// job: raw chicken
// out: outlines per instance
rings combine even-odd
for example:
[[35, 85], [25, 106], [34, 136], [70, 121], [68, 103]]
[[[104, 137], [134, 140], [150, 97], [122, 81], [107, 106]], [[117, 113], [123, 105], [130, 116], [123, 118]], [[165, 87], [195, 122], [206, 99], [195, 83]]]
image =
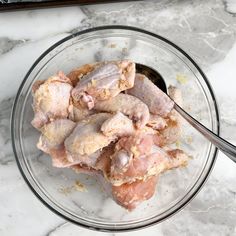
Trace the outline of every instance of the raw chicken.
[[78, 82], [79, 82], [82, 77], [90, 72], [95, 69], [95, 67], [99, 65], [99, 63], [95, 63], [93, 64], [86, 64], [82, 66], [71, 71], [67, 76], [71, 81], [74, 87], [75, 86], [76, 86]]
[[128, 183], [123, 184], [119, 186], [113, 186], [112, 189], [112, 194], [115, 201], [122, 206], [129, 210], [133, 210], [137, 205], [144, 201], [149, 199], [154, 195], [158, 177], [156, 176], [151, 176], [149, 179], [145, 180], [138, 180], [130, 184]]
[[163, 130], [167, 125], [167, 123], [165, 119], [158, 115], [150, 114], [150, 118], [147, 124], [147, 126], [153, 128], [155, 130]]
[[77, 124], [72, 121], [67, 119], [60, 119], [52, 122], [43, 126], [42, 130], [41, 128], [42, 133], [39, 139], [39, 141], [37, 145], [38, 148], [46, 153], [48, 153], [52, 158], [52, 160], [53, 166], [61, 168], [65, 167], [69, 167], [76, 164], [83, 163], [93, 165], [96, 163], [96, 159], [100, 156], [100, 152], [95, 153], [89, 156], [85, 155], [80, 155], [80, 158], [79, 158], [75, 160], [69, 160], [68, 156], [65, 149], [64, 143], [65, 139], [69, 136]]
[[69, 160], [73, 161], [74, 160], [80, 158], [81, 155], [90, 155], [94, 153], [102, 148], [106, 146], [112, 141], [113, 141], [113, 137], [108, 137], [104, 135], [101, 131], [101, 127], [102, 125], [105, 121], [113, 115], [106, 113], [99, 113], [97, 114], [92, 115], [85, 120], [78, 122], [76, 127], [72, 133], [70, 135], [65, 141], [65, 145], [69, 158]]
[[[178, 113], [177, 111], [173, 110], [168, 114], [168, 116], [166, 119], [167, 126], [156, 135], [155, 135], [154, 139], [154, 143], [159, 146], [163, 146], [175, 143], [176, 142], [180, 139], [182, 132], [182, 128], [181, 130], [183, 119]], [[182, 95], [180, 90], [173, 86], [170, 86], [168, 89], [169, 94], [172, 99], [181, 106], [182, 106]]]
[[157, 87], [146, 76], [139, 74], [135, 74], [135, 64], [127, 59], [123, 61], [101, 62], [85, 65], [70, 72], [67, 77], [61, 72], [44, 81], [36, 81], [32, 86], [34, 118], [31, 124], [42, 132], [37, 147], [52, 157], [53, 167], [69, 167], [79, 173], [89, 174], [97, 179], [102, 185], [107, 193], [119, 204], [129, 210], [134, 209], [137, 205], [153, 196], [158, 177], [164, 171], [186, 165], [189, 157], [180, 149], [171, 150], [168, 145], [177, 141], [181, 134], [182, 118], [173, 108], [174, 103], [171, 98], [178, 104], [182, 106], [182, 98], [180, 90], [172, 86], [168, 88], [170, 98]]
[[118, 151], [122, 149], [126, 150], [129, 155], [135, 158], [141, 155], [145, 155], [149, 153], [150, 153], [153, 143], [152, 136], [148, 134], [144, 133], [139, 133], [141, 134], [135, 134], [131, 136], [121, 138], [117, 144], [116, 145], [116, 150]]
[[96, 161], [93, 165], [89, 164], [82, 163], [71, 166], [72, 169], [79, 173], [87, 173], [96, 177], [99, 175], [103, 176], [106, 180], [108, 180], [108, 176], [110, 172], [111, 162], [111, 156], [114, 152], [114, 143], [111, 143], [111, 144], [101, 150], [99, 157], [97, 157]]
[[[69, 161], [74, 161], [79, 159], [83, 156], [89, 156], [105, 147], [115, 140], [120, 136], [126, 135], [130, 133], [132, 128], [132, 124], [126, 125], [128, 118], [123, 115], [119, 114], [112, 115], [108, 113], [100, 113], [89, 116], [87, 120], [83, 120], [79, 122], [74, 130], [71, 134], [65, 141], [65, 145]], [[111, 130], [111, 123], [115, 129]], [[105, 131], [106, 135], [103, 133]], [[125, 120], [125, 124], [123, 123]]]
[[89, 117], [90, 116], [96, 113], [96, 111], [94, 110], [89, 110], [88, 108], [84, 108], [79, 105], [72, 105], [71, 107], [70, 105], [69, 115], [69, 119], [75, 122], [78, 122]]
[[[181, 166], [186, 165], [188, 157], [183, 151], [177, 149], [169, 151], [164, 155], [168, 155], [164, 158], [160, 155], [160, 160], [156, 160], [156, 165], [149, 169], [149, 175], [146, 175], [139, 179], [135, 179], [134, 181], [130, 182], [125, 182], [119, 185], [110, 185], [109, 173], [110, 171], [111, 161], [110, 157], [111, 157], [114, 151], [114, 144], [106, 147], [103, 153], [98, 160], [95, 168], [90, 168], [87, 166], [78, 165], [71, 167], [80, 173], [85, 173], [97, 178], [109, 196], [112, 192], [113, 199], [119, 204], [129, 210], [133, 210], [136, 206], [142, 202], [151, 198], [155, 192], [155, 189], [159, 175], [163, 171]], [[99, 174], [99, 170], [102, 170], [105, 179], [102, 178], [101, 174]], [[153, 154], [152, 156], [156, 159], [157, 156]], [[141, 163], [145, 165], [145, 162]], [[141, 164], [138, 168], [140, 169]]]
[[66, 150], [67, 159], [72, 163], [79, 164], [77, 163], [87, 165], [89, 167], [94, 168], [96, 164], [97, 160], [100, 156], [102, 152], [100, 151], [102, 150], [99, 150], [89, 155], [82, 155], [78, 154], [76, 155], [74, 154], [72, 155]]
[[181, 90], [174, 86], [169, 86], [168, 89], [169, 96], [180, 106], [184, 105], [183, 104], [183, 100]]
[[109, 136], [118, 136], [116, 137], [126, 136], [130, 135], [135, 132], [135, 128], [134, 128], [132, 120], [131, 120], [126, 116], [121, 113], [122, 112], [117, 112], [117, 113], [103, 123], [101, 127], [101, 131], [102, 131], [104, 135]]
[[86, 174], [96, 178], [98, 174], [99, 176], [100, 174], [97, 170], [92, 167], [89, 166], [85, 164], [78, 164], [70, 166], [70, 168], [77, 172], [79, 174]]
[[35, 82], [38, 83], [34, 85], [33, 96], [33, 107], [35, 115], [32, 124], [35, 128], [39, 129], [45, 124], [56, 119], [64, 118], [68, 118], [68, 112], [70, 101], [70, 93], [72, 89], [71, 83], [69, 79], [60, 71], [57, 75], [53, 76], [48, 79], [43, 83]]
[[123, 94], [121, 93], [116, 96], [107, 100], [102, 101], [98, 101], [95, 105], [94, 109], [100, 111], [112, 112], [114, 113], [119, 111], [129, 116], [129, 118], [133, 120], [138, 128], [143, 128], [149, 120], [149, 110], [146, 104], [145, 104], [137, 98], [133, 96], [127, 94]]
[[110, 174], [111, 162], [111, 157], [114, 153], [115, 144], [113, 143], [112, 142], [109, 146], [105, 147], [102, 151], [102, 153], [98, 159], [96, 165], [95, 164], [95, 169], [101, 171], [104, 177], [108, 180]]
[[158, 151], [154, 153], [146, 155], [141, 156], [137, 158], [133, 158], [130, 162], [126, 171], [122, 173], [112, 173], [112, 167], [111, 170], [111, 175], [109, 180], [114, 186], [118, 186], [124, 183], [131, 183], [137, 180], [144, 180], [152, 176], [156, 176], [165, 171], [182, 166], [186, 165], [188, 160], [188, 156], [182, 151], [177, 149], [177, 150], [170, 151], [166, 153], [161, 152], [163, 151]]
[[37, 146], [38, 148], [46, 153], [48, 153], [52, 158], [53, 166], [58, 167], [66, 167], [71, 165], [75, 163], [70, 163], [67, 159], [64, 146], [64, 141], [70, 134], [74, 128], [76, 124], [70, 120], [64, 119], [59, 119], [54, 121], [43, 126], [41, 130], [42, 133], [39, 139]]
[[39, 149], [47, 153], [50, 153], [50, 150], [60, 148], [61, 145], [63, 145], [64, 141], [70, 134], [72, 132], [76, 125], [77, 124], [72, 121], [67, 119], [59, 119], [54, 121], [43, 126], [41, 130], [42, 133], [39, 139], [37, 146]]
[[34, 82], [32, 86], [32, 94], [34, 95], [37, 90], [40, 86], [41, 85], [46, 81], [44, 80], [38, 80]]
[[80, 101], [81, 104], [85, 104], [89, 109], [93, 108], [96, 100], [105, 100], [115, 96], [121, 92], [132, 87], [133, 87], [135, 75], [135, 65], [133, 62], [126, 60], [122, 61], [112, 62], [103, 63], [95, 67], [95, 69], [81, 78], [74, 89], [72, 91], [72, 96], [75, 102]]
[[[137, 174], [135, 172], [140, 173], [144, 166], [140, 166], [136, 165], [136, 163], [140, 156], [144, 156], [148, 155], [151, 151], [153, 145], [152, 136], [144, 134], [139, 134], [141, 135], [136, 135], [128, 137], [121, 138], [117, 144], [116, 144], [114, 156], [113, 154], [111, 158], [112, 160], [110, 174], [110, 182], [115, 185], [120, 185], [124, 183], [131, 182], [135, 181]], [[142, 163], [145, 165], [147, 163]]]
[[181, 135], [181, 127], [178, 121], [169, 119], [167, 121], [167, 126], [166, 128], [162, 130], [158, 133], [154, 135], [154, 142], [157, 146], [161, 147], [175, 143], [180, 139]]
[[131, 183], [137, 180], [142, 180], [147, 178], [153, 175], [157, 175], [165, 170], [177, 167], [183, 165], [187, 162], [188, 157], [185, 153], [179, 150], [175, 150], [168, 152], [158, 148], [153, 152], [152, 148], [153, 144], [152, 138], [150, 135], [146, 135], [146, 136], [123, 138], [117, 143], [116, 148], [116, 152], [112, 156], [112, 160], [109, 180], [113, 185], [118, 186], [124, 183]]
[[169, 156], [167, 157], [168, 161], [162, 159], [158, 161], [157, 166], [151, 170], [154, 172], [155, 169], [155, 175], [151, 174], [140, 179], [137, 179], [132, 182], [126, 182], [120, 185], [111, 185], [103, 179], [97, 170], [103, 171], [103, 172], [108, 173], [108, 175], [105, 175], [105, 179], [109, 181], [109, 173], [110, 166], [111, 162], [109, 157], [113, 154], [113, 148], [111, 145], [98, 160], [96, 165], [97, 171], [96, 169], [90, 168], [87, 166], [78, 165], [71, 167], [80, 173], [85, 173], [91, 175], [97, 179], [101, 183], [108, 195], [112, 192], [112, 196], [115, 201], [122, 206], [129, 210], [133, 210], [136, 206], [142, 202], [151, 198], [155, 192], [155, 189], [159, 175], [163, 171], [185, 165], [187, 162], [187, 156], [182, 151], [177, 149], [166, 152]]
[[74, 165], [79, 164], [82, 162], [77, 160], [73, 162], [71, 162], [69, 161], [66, 153], [64, 145], [57, 149], [54, 149], [50, 150], [49, 156], [50, 155], [52, 159], [52, 165], [55, 167], [59, 168], [63, 168], [70, 167]]
[[133, 88], [127, 90], [127, 93], [134, 96], [138, 98], [145, 103], [148, 107], [151, 113], [162, 116], [162, 117], [166, 117], [168, 114], [172, 109], [174, 105], [173, 101], [161, 90], [150, 80], [144, 75], [140, 74], [136, 74], [135, 78], [135, 82]]

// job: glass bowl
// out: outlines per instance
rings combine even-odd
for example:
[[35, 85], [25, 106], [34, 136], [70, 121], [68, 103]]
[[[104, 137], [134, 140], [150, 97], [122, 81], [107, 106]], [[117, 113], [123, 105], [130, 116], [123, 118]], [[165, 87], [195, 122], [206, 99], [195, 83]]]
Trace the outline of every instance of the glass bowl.
[[[171, 216], [187, 204], [197, 193], [207, 178], [213, 166], [217, 153], [217, 149], [187, 123], [183, 123], [183, 137], [176, 145], [181, 147], [192, 156], [187, 167], [168, 171], [160, 176], [155, 194], [151, 199], [143, 203], [130, 213], [118, 205], [109, 198], [97, 182], [93, 178], [77, 173], [70, 169], [64, 169], [54, 168], [49, 157], [35, 147], [39, 137], [39, 132], [31, 126], [31, 121], [33, 117], [31, 88], [34, 81], [45, 79], [61, 70], [67, 73], [76, 67], [90, 62], [109, 60], [117, 60], [128, 58], [136, 62], [147, 65], [157, 70], [163, 77], [168, 85], [174, 85], [181, 89], [183, 95], [184, 107], [187, 111], [215, 133], [219, 133], [219, 120], [217, 104], [212, 90], [206, 77], [194, 61], [181, 49], [171, 42], [157, 35], [137, 28], [121, 26], [105, 26], [82, 31], [65, 38], [55, 44], [39, 57], [30, 69], [20, 87], [16, 97], [13, 109], [11, 122], [12, 142], [17, 163], [22, 175], [33, 192], [46, 206], [57, 214], [78, 225], [93, 229], [104, 231], [121, 231], [137, 229], [161, 222]], [[80, 191], [79, 182], [86, 186], [86, 191]]]

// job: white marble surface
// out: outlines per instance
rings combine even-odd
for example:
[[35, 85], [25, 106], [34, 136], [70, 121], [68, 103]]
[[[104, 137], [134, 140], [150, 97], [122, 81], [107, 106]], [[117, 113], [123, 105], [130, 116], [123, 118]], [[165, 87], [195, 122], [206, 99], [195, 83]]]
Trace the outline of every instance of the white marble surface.
[[[236, 55], [236, 4], [234, 0], [224, 1], [217, 0], [177, 1], [162, 0], [162, 1], [149, 1], [92, 6], [74, 7], [46, 10], [28, 11], [5, 13], [0, 14], [0, 100], [0, 232], [0, 236], [21, 235], [101, 235], [104, 234], [80, 228], [58, 217], [39, 202], [29, 189], [22, 178], [16, 166], [11, 146], [10, 130], [9, 130], [11, 106], [17, 90], [25, 74], [36, 58], [46, 49], [55, 42], [71, 33], [94, 26], [112, 24], [122, 24], [138, 26], [157, 33], [173, 41], [186, 50], [200, 65], [209, 78], [218, 100], [221, 114], [221, 135], [236, 144]], [[125, 235], [171, 235], [207, 235], [211, 236], [226, 235], [236, 235], [236, 165], [220, 152], [215, 166], [206, 184], [194, 200], [184, 209], [170, 219], [158, 225], [132, 233], [125, 233]]]

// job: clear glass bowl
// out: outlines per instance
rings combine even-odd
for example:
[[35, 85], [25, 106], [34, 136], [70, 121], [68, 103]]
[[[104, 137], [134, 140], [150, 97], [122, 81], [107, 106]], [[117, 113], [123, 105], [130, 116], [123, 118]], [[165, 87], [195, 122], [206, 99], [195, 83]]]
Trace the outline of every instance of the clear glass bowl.
[[[187, 167], [169, 171], [160, 176], [156, 192], [152, 199], [143, 203], [132, 212], [128, 212], [110, 199], [95, 180], [84, 175], [80, 175], [69, 169], [54, 168], [49, 157], [35, 147], [40, 134], [30, 124], [33, 117], [31, 89], [33, 83], [37, 80], [45, 79], [60, 70], [67, 73], [74, 68], [87, 63], [108, 60], [117, 60], [127, 58], [139, 63], [148, 65], [158, 71], [163, 77], [168, 85], [175, 85], [181, 89], [183, 95], [184, 107], [187, 111], [215, 133], [219, 133], [219, 121], [217, 105], [212, 90], [206, 77], [194, 61], [181, 49], [167, 40], [157, 35], [137, 28], [121, 26], [106, 26], [83, 31], [65, 38], [55, 44], [39, 57], [30, 69], [20, 87], [15, 100], [12, 116], [11, 127], [13, 148], [18, 166], [25, 180], [33, 192], [46, 206], [57, 214], [78, 225], [93, 229], [105, 231], [120, 231], [136, 229], [154, 224], [166, 219], [186, 205], [196, 194], [204, 183], [212, 168], [216, 157], [217, 149], [185, 122], [182, 129], [184, 133], [179, 145], [192, 156]], [[78, 180], [86, 186], [87, 191], [83, 192], [79, 191], [75, 184]]]

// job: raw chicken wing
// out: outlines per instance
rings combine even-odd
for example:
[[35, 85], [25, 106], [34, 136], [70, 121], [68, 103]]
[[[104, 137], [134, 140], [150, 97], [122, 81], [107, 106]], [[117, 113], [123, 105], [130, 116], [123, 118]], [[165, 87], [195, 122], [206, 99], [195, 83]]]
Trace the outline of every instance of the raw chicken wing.
[[113, 185], [118, 186], [124, 183], [131, 183], [137, 180], [145, 179], [153, 175], [158, 175], [165, 170], [177, 167], [183, 165], [187, 162], [188, 157], [185, 153], [179, 150], [175, 150], [167, 152], [159, 148], [152, 149], [153, 145], [152, 136], [148, 135], [144, 136], [136, 137], [122, 138], [116, 145], [116, 152], [112, 155], [112, 159], [110, 177], [110, 181]]
[[50, 153], [50, 150], [59, 148], [64, 142], [64, 141], [70, 134], [76, 125], [73, 121], [66, 119], [59, 119], [54, 121], [43, 126], [41, 130], [42, 133], [39, 139], [38, 148], [42, 150], [47, 153]]
[[35, 128], [39, 129], [45, 124], [55, 119], [64, 118], [68, 118], [68, 111], [70, 99], [70, 94], [72, 87], [68, 78], [61, 72], [56, 75], [51, 77], [44, 82], [33, 86], [36, 87], [33, 93], [33, 107], [35, 114], [32, 124]]
[[104, 135], [101, 131], [101, 127], [102, 125], [105, 121], [106, 120], [111, 117], [111, 114], [105, 113], [98, 113], [88, 117], [88, 119], [78, 122], [76, 127], [69, 137], [65, 140], [65, 146], [69, 156], [70, 156], [71, 161], [80, 157], [80, 155], [90, 155], [94, 153], [100, 149], [106, 146], [112, 141], [113, 141], [113, 137], [110, 138]]
[[101, 127], [101, 131], [102, 131], [104, 135], [109, 136], [116, 136], [118, 137], [131, 135], [135, 130], [132, 120], [131, 120], [126, 116], [121, 113], [122, 112], [117, 112], [117, 113], [103, 123]]
[[43, 126], [42, 130], [41, 128], [42, 133], [39, 139], [39, 141], [37, 145], [38, 148], [46, 153], [48, 153], [52, 158], [53, 166], [59, 167], [63, 167], [70, 166], [71, 164], [67, 159], [65, 152], [64, 145], [64, 141], [70, 134], [74, 128], [76, 124], [73, 121], [65, 119], [59, 119], [54, 121]]
[[137, 162], [140, 156], [145, 156], [150, 153], [153, 145], [152, 136], [144, 134], [139, 134], [141, 135], [136, 135], [128, 137], [121, 138], [117, 144], [116, 144], [114, 156], [113, 154], [111, 158], [112, 160], [111, 167], [110, 180], [112, 184], [116, 185], [120, 185], [123, 183], [136, 181], [135, 180], [138, 174], [136, 173], [143, 173], [143, 167], [144, 169], [146, 164], [144, 159], [144, 164], [139, 166], [135, 163], [141, 164]]
[[133, 88], [129, 89], [127, 93], [134, 96], [138, 98], [146, 104], [149, 108], [150, 112], [156, 115], [159, 115], [165, 118], [172, 109], [174, 105], [173, 101], [161, 90], [150, 80], [144, 75], [140, 74], [136, 74], [135, 78], [135, 82]]
[[149, 110], [146, 104], [145, 104], [137, 98], [133, 96], [126, 94], [119, 93], [116, 97], [115, 97], [108, 99], [110, 100], [98, 101], [95, 105], [95, 110], [101, 111], [112, 112], [114, 113], [119, 111], [129, 116], [129, 118], [136, 122], [136, 126], [139, 128], [143, 128], [149, 120]]
[[126, 60], [123, 61], [111, 62], [100, 64], [93, 70], [89, 73], [82, 77], [75, 87], [72, 91], [72, 97], [76, 102], [80, 101], [80, 103], [84, 104], [90, 109], [94, 108], [95, 100], [105, 100], [115, 96], [121, 92], [129, 88], [133, 87], [135, 74], [135, 65], [133, 62]]

